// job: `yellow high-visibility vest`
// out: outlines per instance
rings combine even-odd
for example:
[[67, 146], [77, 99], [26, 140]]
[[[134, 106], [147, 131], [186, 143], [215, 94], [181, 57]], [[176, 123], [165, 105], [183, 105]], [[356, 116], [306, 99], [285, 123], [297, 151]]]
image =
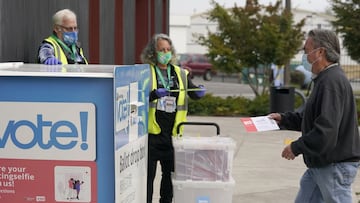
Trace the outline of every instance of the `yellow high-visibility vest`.
[[[51, 44], [54, 48], [54, 53], [56, 58], [61, 61], [61, 63], [65, 65], [68, 64], [68, 61], [65, 54], [63, 50], [57, 41], [50, 36], [46, 39], [44, 40], [47, 42]], [[80, 54], [84, 60], [87, 65], [88, 63], [88, 62], [85, 56], [84, 56], [82, 48], [80, 48]]]
[[[185, 90], [185, 91], [179, 91], [179, 95], [177, 99], [177, 105], [176, 107], [177, 111], [176, 113], [174, 126], [172, 130], [172, 134], [173, 136], [177, 135], [177, 127], [179, 123], [184, 122], [186, 121], [188, 101], [187, 96], [187, 91], [186, 91], [188, 89], [187, 84], [188, 84], [187, 79], [188, 72], [186, 70], [182, 69], [178, 66], [174, 65], [174, 69], [177, 75], [179, 82], [179, 89], [181, 90]], [[162, 131], [159, 125], [156, 121], [156, 117], [155, 114], [157, 106], [157, 99], [155, 99], [155, 100], [149, 103], [149, 107], [148, 128], [148, 132], [152, 134], [158, 134]], [[150, 65], [151, 71], [151, 78], [153, 80], [149, 83], [151, 84], [150, 92], [156, 89], [157, 89], [157, 84], [155, 68], [153, 65]], [[180, 129], [180, 134], [182, 134], [183, 130], [183, 126], [181, 126]]]

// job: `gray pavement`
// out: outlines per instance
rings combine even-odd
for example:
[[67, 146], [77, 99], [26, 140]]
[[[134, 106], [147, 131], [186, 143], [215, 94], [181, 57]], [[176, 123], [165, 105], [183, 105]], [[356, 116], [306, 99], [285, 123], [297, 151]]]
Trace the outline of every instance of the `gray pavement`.
[[[284, 139], [296, 139], [301, 133], [290, 131], [275, 131], [248, 133], [243, 126], [239, 117], [205, 117], [189, 116], [187, 121], [216, 122], [220, 127], [220, 136], [228, 136], [233, 138], [236, 142], [236, 146], [232, 171], [232, 175], [236, 183], [233, 192], [232, 203], [288, 203], [293, 202], [299, 187], [299, 180], [306, 168], [305, 167], [301, 156], [291, 161], [281, 158], [281, 151], [285, 146]], [[216, 135], [215, 130], [212, 126], [186, 126], [184, 136], [207, 136]], [[159, 181], [161, 176], [159, 167], [155, 182], [153, 203], [159, 202]], [[353, 185], [354, 197], [354, 203], [358, 203], [357, 197], [355, 197], [355, 192], [360, 192], [360, 173], [358, 173], [355, 183]], [[185, 203], [198, 203], [194, 201]]]
[[250, 87], [250, 86], [246, 84], [239, 84], [237, 78], [231, 77], [222, 78], [220, 77], [215, 77], [210, 81], [205, 81], [201, 78], [199, 77], [195, 77], [192, 81], [197, 85], [201, 84], [205, 86], [207, 93], [210, 93], [216, 96], [224, 97], [229, 96], [242, 96], [250, 98], [254, 98], [254, 93]]

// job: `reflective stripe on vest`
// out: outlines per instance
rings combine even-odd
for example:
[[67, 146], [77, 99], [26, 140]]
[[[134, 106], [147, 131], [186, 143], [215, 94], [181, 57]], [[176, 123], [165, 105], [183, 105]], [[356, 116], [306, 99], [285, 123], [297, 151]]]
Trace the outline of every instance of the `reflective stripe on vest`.
[[[49, 43], [53, 46], [54, 50], [55, 54], [54, 52], [56, 58], [61, 61], [62, 64], [64, 65], [68, 64], [68, 61], [64, 52], [60, 45], [52, 37], [48, 37], [48, 38], [44, 40]], [[80, 49], [80, 55], [83, 59], [86, 64], [88, 64], [88, 63], [83, 53], [83, 52], [82, 48], [78, 48]]]
[[[185, 122], [186, 120], [188, 100], [187, 95], [187, 72], [179, 67], [174, 65], [174, 69], [179, 81], [179, 89], [185, 91], [179, 91], [179, 95], [177, 99], [177, 105], [176, 107], [177, 111], [176, 113], [174, 126], [172, 130], [172, 134], [173, 136], [177, 134], [176, 129], [177, 131], [177, 127], [180, 122]], [[157, 104], [157, 99], [149, 103], [149, 109], [148, 128], [148, 132], [152, 134], [158, 134], [162, 131], [159, 125], [156, 121], [155, 112], [156, 112]], [[153, 65], [150, 66], [151, 70], [151, 86], [150, 91], [157, 89], [157, 85], [156, 74], [155, 69]], [[183, 131], [183, 126], [181, 126], [180, 130], [181, 135]]]

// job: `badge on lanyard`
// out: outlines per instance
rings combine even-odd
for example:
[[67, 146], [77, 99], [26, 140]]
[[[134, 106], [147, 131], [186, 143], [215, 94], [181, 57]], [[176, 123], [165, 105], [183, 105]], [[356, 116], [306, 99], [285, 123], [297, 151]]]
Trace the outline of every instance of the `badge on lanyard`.
[[165, 111], [166, 112], [170, 113], [175, 112], [176, 108], [176, 97], [168, 96], [164, 96], [166, 97], [159, 98], [157, 104], [157, 110]]
[[[157, 106], [157, 110], [164, 111], [170, 113], [175, 112], [176, 110], [176, 97], [170, 96], [166, 96], [158, 99]], [[165, 88], [169, 90], [172, 85], [173, 85], [173, 81], [171, 79], [171, 71], [169, 65], [167, 68], [167, 75], [168, 83], [166, 83], [158, 67], [156, 65], [156, 71], [161, 82]]]

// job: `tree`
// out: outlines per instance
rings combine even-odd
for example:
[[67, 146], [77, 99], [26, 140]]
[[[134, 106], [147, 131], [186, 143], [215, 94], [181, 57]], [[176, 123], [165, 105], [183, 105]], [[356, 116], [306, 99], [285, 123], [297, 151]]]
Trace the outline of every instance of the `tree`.
[[360, 0], [331, 0], [332, 8], [336, 16], [336, 20], [332, 21], [332, 25], [336, 28], [336, 31], [342, 34], [343, 44], [351, 58], [356, 61], [360, 63], [360, 29], [359, 31], [360, 23]]
[[[213, 9], [209, 12], [208, 19], [213, 22], [217, 22], [218, 28], [216, 32], [212, 32], [208, 30], [207, 36], [203, 35], [198, 35], [198, 42], [202, 45], [208, 47], [208, 56], [215, 67], [219, 70], [226, 73], [236, 73], [243, 72], [243, 76], [249, 81], [249, 84], [256, 96], [266, 93], [272, 81], [270, 77], [272, 75], [271, 68], [271, 64], [282, 66], [294, 56], [298, 51], [304, 39], [304, 33], [300, 30], [304, 24], [304, 20], [294, 25], [292, 13], [285, 10], [281, 10], [281, 0], [274, 5], [263, 6], [259, 4], [257, 0], [248, 0], [244, 8], [239, 7], [235, 4], [233, 8], [229, 9], [225, 9], [213, 0], [212, 1]], [[260, 82], [260, 77], [262, 77], [262, 85]], [[245, 74], [243, 70], [249, 70]]]

